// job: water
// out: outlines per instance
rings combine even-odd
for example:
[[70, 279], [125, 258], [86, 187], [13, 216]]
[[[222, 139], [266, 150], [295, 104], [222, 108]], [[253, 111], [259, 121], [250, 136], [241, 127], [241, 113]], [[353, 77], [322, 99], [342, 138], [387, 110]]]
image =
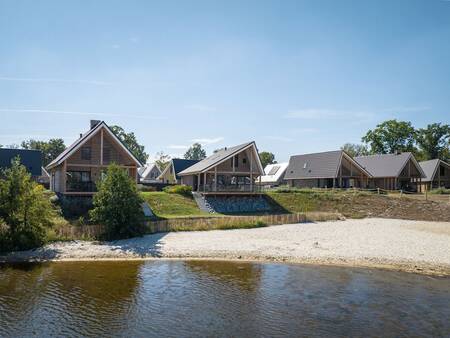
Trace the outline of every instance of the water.
[[75, 262], [6, 266], [0, 267], [0, 336], [61, 336], [194, 337], [245, 337], [356, 336], [372, 337], [389, 336], [450, 336], [450, 279], [376, 270], [310, 266], [192, 261], [179, 261], [135, 262]]

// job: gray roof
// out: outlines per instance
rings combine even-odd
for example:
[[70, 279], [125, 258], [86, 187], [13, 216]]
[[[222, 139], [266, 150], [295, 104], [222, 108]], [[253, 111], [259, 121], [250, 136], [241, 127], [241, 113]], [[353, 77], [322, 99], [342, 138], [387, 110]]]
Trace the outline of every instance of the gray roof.
[[4, 148], [0, 148], [0, 169], [10, 168], [12, 163], [11, 162], [14, 158], [19, 157], [21, 165], [24, 165], [29, 173], [34, 176], [41, 176], [42, 156], [42, 151], [38, 150], [14, 149]]
[[432, 181], [433, 179], [437, 169], [440, 164], [443, 164], [449, 167], [450, 167], [450, 164], [447, 163], [439, 159], [435, 159], [426, 161], [419, 162], [419, 163], [425, 175], [425, 179], [424, 177], [422, 181], [427, 182]]
[[84, 143], [87, 138], [94, 134], [103, 127], [104, 127], [110, 132], [113, 137], [129, 154], [137, 164], [140, 168], [142, 165], [140, 162], [132, 153], [127, 147], [112, 131], [109, 127], [104, 121], [100, 121], [99, 123], [94, 126], [88, 131], [84, 134], [68, 147], [46, 166], [47, 170], [55, 166], [61, 164], [64, 159], [68, 156], [71, 151], [80, 145]]
[[403, 152], [405, 153], [393, 154], [379, 154], [366, 156], [354, 157], [355, 161], [359, 163], [363, 167], [372, 174], [373, 177], [398, 177], [410, 158], [417, 164], [417, 169], [423, 173], [422, 170], [416, 161], [412, 153], [410, 152]]
[[[286, 170], [285, 179], [301, 179], [324, 178], [336, 178], [338, 174], [341, 158], [346, 153], [340, 149], [336, 151], [332, 151], [317, 153], [299, 155], [291, 156], [288, 167]], [[348, 154], [347, 158], [359, 167], [357, 163], [356, 164]]]
[[[179, 173], [180, 176], [201, 173], [207, 170], [225, 160], [240, 152], [244, 149], [253, 144], [256, 148], [256, 146], [253, 140], [252, 142], [248, 142], [243, 144], [231, 147], [220, 149], [210, 156], [195, 164], [184, 170]], [[261, 172], [263, 172], [263, 169], [259, 159], [258, 159]]]

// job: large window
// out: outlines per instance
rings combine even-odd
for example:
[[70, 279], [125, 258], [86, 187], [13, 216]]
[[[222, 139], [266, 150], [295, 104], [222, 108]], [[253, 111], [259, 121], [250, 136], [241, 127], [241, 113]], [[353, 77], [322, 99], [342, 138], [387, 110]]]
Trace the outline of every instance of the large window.
[[82, 147], [81, 150], [81, 159], [84, 160], [91, 160], [91, 147]]
[[440, 168], [440, 176], [445, 176], [445, 167], [441, 165]]
[[75, 182], [90, 182], [91, 180], [91, 173], [88, 171], [68, 171], [67, 174], [69, 176], [69, 180]]

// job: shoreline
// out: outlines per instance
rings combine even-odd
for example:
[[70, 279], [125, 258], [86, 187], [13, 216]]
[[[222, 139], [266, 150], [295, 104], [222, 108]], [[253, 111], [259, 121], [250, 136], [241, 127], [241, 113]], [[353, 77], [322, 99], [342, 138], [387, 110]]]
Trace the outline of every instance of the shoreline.
[[413, 221], [374, 218], [370, 219], [291, 224], [250, 229], [163, 233], [110, 242], [90, 242], [84, 241], [56, 242], [34, 250], [11, 253], [5, 256], [0, 256], [0, 263], [53, 262], [126, 261], [195, 260], [296, 264], [365, 268], [407, 272], [427, 275], [450, 276], [450, 223]]
[[402, 272], [423, 275], [443, 277], [450, 277], [450, 266], [447, 267], [438, 265], [432, 266], [418, 262], [379, 262], [375, 263], [368, 261], [355, 261], [341, 260], [337, 259], [333, 260], [286, 259], [282, 258], [278, 259], [273, 259], [250, 257], [244, 257], [240, 258], [232, 257], [199, 257], [185, 256], [171, 257], [131, 257], [125, 258], [121, 257], [91, 258], [59, 258], [47, 260], [0, 260], [0, 264], [31, 264], [85, 262], [105, 262], [150, 261], [154, 262], [171, 261], [216, 261], [221, 262], [244, 263], [275, 264], [298, 265], [307, 265], [327, 267], [337, 267], [348, 268], [369, 269]]

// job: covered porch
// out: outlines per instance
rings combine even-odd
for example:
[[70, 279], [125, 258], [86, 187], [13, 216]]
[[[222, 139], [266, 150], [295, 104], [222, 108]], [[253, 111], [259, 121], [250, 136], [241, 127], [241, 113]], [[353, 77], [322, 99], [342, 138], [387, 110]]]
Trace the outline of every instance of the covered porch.
[[261, 185], [256, 183], [261, 181], [261, 175], [256, 178], [250, 173], [233, 173], [211, 172], [207, 172], [202, 174], [198, 174], [193, 177], [193, 190], [198, 192], [209, 193], [225, 193], [229, 192], [238, 193], [258, 193], [262, 191]]

